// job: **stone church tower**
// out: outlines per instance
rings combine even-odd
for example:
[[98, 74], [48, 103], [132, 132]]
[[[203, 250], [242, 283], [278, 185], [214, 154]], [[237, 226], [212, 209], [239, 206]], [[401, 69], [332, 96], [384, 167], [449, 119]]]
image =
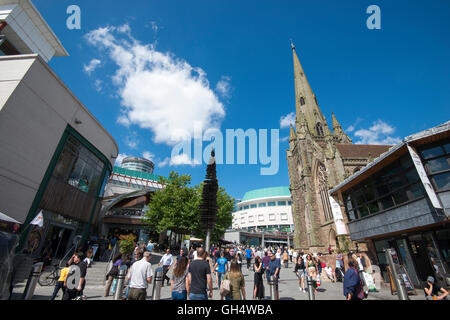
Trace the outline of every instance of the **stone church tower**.
[[[294, 45], [292, 46], [294, 65], [294, 75], [296, 114], [295, 129], [291, 126], [287, 156], [295, 233], [294, 240], [295, 248], [300, 248], [315, 252], [327, 252], [329, 244], [334, 249], [349, 245], [351, 250], [352, 245], [347, 235], [348, 231], [337, 230], [328, 194], [328, 190], [337, 185], [349, 176], [367, 164], [382, 153], [388, 150], [390, 146], [352, 144], [352, 141], [343, 130], [336, 117], [332, 114], [332, 133], [320, 108], [316, 97], [309, 83], [296, 53]], [[348, 221], [344, 214], [345, 227]]]

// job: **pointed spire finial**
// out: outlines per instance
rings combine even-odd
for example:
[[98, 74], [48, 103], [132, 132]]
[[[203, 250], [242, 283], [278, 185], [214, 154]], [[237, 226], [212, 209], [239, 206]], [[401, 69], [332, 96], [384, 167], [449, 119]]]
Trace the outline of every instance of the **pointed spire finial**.
[[294, 51], [295, 47], [295, 46], [292, 39], [290, 39], [291, 47]]

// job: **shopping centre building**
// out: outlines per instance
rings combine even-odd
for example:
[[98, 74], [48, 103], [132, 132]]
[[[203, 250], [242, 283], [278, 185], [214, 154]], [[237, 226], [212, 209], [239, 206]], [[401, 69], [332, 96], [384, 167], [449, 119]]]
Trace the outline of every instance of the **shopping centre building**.
[[386, 259], [384, 249], [393, 248], [397, 252], [400, 263], [404, 266], [411, 281], [415, 287], [422, 287], [428, 276], [434, 276], [440, 286], [450, 286], [450, 121], [443, 124], [407, 137], [362, 169], [328, 192], [340, 205], [342, 210], [346, 215], [347, 225], [351, 239], [360, 242], [366, 242], [372, 262], [380, 266], [385, 282], [389, 281]]
[[[118, 153], [118, 145], [108, 132], [47, 64], [55, 56], [68, 56], [67, 52], [46, 22], [29, 0], [0, 0], [0, 211], [20, 222], [22, 226], [20, 249], [33, 256], [38, 256], [45, 247], [53, 252], [54, 257], [61, 257], [71, 246], [75, 236], [87, 237], [101, 210], [100, 199]], [[41, 228], [29, 224], [42, 209], [45, 225]]]
[[236, 209], [233, 213], [233, 220], [232, 225], [233, 229], [240, 229], [248, 231], [261, 231], [265, 230], [269, 231], [292, 232], [294, 227], [292, 218], [291, 203], [291, 197], [289, 187], [273, 187], [254, 190], [246, 192], [244, 196], [240, 202], [236, 204]]

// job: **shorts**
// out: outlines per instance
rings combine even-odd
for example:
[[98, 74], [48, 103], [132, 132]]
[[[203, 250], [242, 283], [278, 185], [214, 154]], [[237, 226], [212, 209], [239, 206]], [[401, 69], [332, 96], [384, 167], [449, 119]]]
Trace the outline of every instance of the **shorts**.
[[305, 270], [301, 269], [302, 270], [298, 270], [297, 273], [298, 277], [301, 278], [305, 278]]

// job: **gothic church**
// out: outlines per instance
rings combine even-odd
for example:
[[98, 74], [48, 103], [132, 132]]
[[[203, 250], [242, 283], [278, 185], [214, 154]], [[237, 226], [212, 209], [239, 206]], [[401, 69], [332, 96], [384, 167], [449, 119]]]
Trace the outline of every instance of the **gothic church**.
[[[316, 97], [311, 88], [296, 53], [294, 45], [292, 45], [294, 65], [295, 95], [296, 113], [295, 130], [291, 125], [287, 158], [292, 201], [292, 211], [295, 229], [294, 244], [297, 249], [301, 248], [311, 252], [327, 252], [329, 245], [334, 249], [343, 247], [345, 242], [350, 243], [348, 235], [341, 231], [337, 230], [328, 194], [329, 190], [366, 165], [382, 153], [386, 151], [392, 146], [352, 144], [352, 141], [344, 131], [332, 112], [332, 133], [329, 128], [326, 120], [319, 107]], [[344, 214], [344, 222], [346, 227], [348, 221]]]

